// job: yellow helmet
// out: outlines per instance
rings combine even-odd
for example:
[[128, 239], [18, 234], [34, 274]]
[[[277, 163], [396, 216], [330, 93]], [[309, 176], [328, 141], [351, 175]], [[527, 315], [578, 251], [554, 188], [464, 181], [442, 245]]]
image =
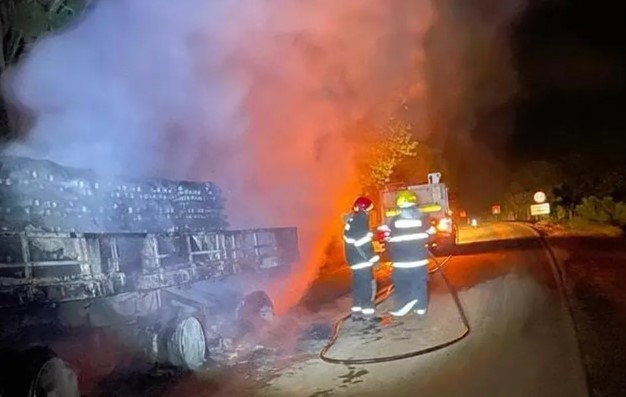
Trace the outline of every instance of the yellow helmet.
[[415, 194], [409, 190], [405, 190], [399, 192], [396, 197], [396, 205], [401, 208], [406, 207], [417, 204], [417, 198]]

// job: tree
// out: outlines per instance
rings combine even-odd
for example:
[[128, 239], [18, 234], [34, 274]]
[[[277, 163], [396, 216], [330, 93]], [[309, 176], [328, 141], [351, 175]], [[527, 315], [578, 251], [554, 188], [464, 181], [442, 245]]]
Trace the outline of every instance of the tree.
[[560, 166], [544, 161], [535, 161], [523, 165], [510, 175], [510, 181], [505, 197], [505, 210], [517, 219], [525, 219], [528, 215], [529, 207], [533, 202], [532, 198], [534, 193], [540, 190], [545, 192], [548, 196], [549, 200], [553, 200], [555, 187], [559, 184], [562, 179], [562, 172]]
[[[10, 66], [18, 62], [21, 57], [38, 38], [47, 33], [55, 31], [64, 27], [83, 12], [92, 0], [0, 0], [0, 32], [1, 36], [0, 51], [0, 75]], [[3, 102], [0, 98], [0, 136], [8, 134], [8, 120], [6, 110]]]
[[0, 4], [0, 24], [2, 35], [2, 48], [0, 52], [0, 66], [1, 70], [16, 62], [26, 49], [36, 41], [43, 34], [54, 31], [64, 27], [77, 16], [81, 14], [88, 5], [90, 0], [3, 0]]
[[392, 119], [384, 127], [372, 130], [364, 134], [362, 138], [363, 149], [361, 158], [359, 162], [361, 166], [360, 169], [367, 170], [361, 175], [363, 187], [376, 189], [388, 182], [394, 171], [400, 162], [407, 157], [413, 157], [417, 155], [418, 142], [413, 137], [410, 124], [399, 120]]
[[519, 182], [512, 182], [508, 189], [504, 202], [504, 207], [507, 214], [515, 219], [526, 219], [529, 215], [529, 206], [532, 202], [532, 193]]
[[612, 197], [618, 201], [626, 201], [626, 169], [624, 164], [611, 162], [601, 158], [572, 154], [562, 159], [563, 179], [555, 188], [554, 193], [556, 202], [568, 209], [569, 213], [573, 213], [576, 206], [582, 203], [584, 198], [593, 196], [600, 197]]
[[401, 182], [413, 184], [422, 183], [426, 181], [427, 174], [431, 172], [441, 172], [445, 177], [446, 182], [450, 187], [450, 180], [446, 162], [441, 151], [435, 149], [422, 142], [419, 142], [414, 156], [408, 156], [403, 158], [396, 166], [390, 178], [392, 182]]

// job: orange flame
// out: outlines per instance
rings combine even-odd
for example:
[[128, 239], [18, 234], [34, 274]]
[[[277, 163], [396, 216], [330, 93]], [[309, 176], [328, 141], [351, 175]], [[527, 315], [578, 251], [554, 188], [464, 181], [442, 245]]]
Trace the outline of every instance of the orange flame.
[[354, 159], [363, 148], [355, 126], [368, 127], [385, 121], [401, 103], [401, 99], [413, 95], [424, 95], [422, 70], [417, 63], [423, 51], [420, 42], [430, 22], [430, 1], [388, 0], [356, 3], [340, 1], [305, 2], [288, 0], [267, 8], [262, 21], [255, 20], [256, 24], [240, 24], [241, 32], [233, 32], [229, 39], [237, 44], [230, 68], [235, 76], [250, 89], [244, 99], [247, 127], [210, 159], [220, 166], [213, 178], [225, 188], [229, 203], [228, 213], [234, 227], [298, 226], [302, 262], [289, 281], [269, 290], [279, 311], [296, 303], [316, 276], [324, 260], [327, 246], [341, 231], [341, 214], [347, 211], [355, 195], [359, 193], [359, 174]]

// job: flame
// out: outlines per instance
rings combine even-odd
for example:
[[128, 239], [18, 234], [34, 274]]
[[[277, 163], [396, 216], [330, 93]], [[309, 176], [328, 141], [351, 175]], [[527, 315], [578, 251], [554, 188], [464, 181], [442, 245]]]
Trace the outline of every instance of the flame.
[[[350, 205], [361, 189], [359, 182], [362, 170], [356, 168], [354, 161], [364, 149], [360, 137], [366, 128], [371, 128], [384, 122], [401, 103], [395, 98], [406, 98], [411, 95], [425, 95], [421, 70], [415, 63], [422, 51], [420, 40], [430, 23], [430, 4], [426, 1], [391, 0], [357, 4], [329, 1], [314, 4], [298, 1], [281, 2], [282, 7], [271, 7], [266, 15], [267, 27], [245, 35], [235, 58], [236, 67], [252, 82], [244, 103], [249, 127], [238, 141], [245, 147], [246, 163], [237, 165], [247, 180], [235, 189], [225, 180], [220, 184], [231, 188], [227, 195], [230, 199], [229, 215], [234, 224], [240, 226], [255, 220], [251, 226], [271, 226], [294, 225], [298, 227], [302, 262], [296, 266], [289, 279], [278, 282], [279, 287], [268, 289], [279, 313], [298, 302], [318, 274], [321, 264], [325, 262], [328, 244], [340, 235], [342, 228], [341, 214], [350, 209]], [[392, 41], [396, 34], [415, 41], [406, 49], [411, 55], [394, 54]], [[286, 24], [298, 27], [280, 32], [279, 38], [266, 32]], [[258, 204], [262, 211], [249, 207], [250, 199]], [[404, 15], [408, 7], [414, 7], [409, 15]]]
[[[317, 222], [311, 222], [303, 231], [304, 238], [301, 242], [301, 248], [304, 253], [301, 263], [297, 264], [293, 272], [288, 276], [288, 280], [276, 280], [269, 293], [274, 303], [275, 309], [278, 314], [282, 314], [299, 302], [312, 283], [317, 278], [321, 265], [326, 259], [328, 245], [335, 239], [341, 238], [342, 222], [340, 215], [349, 207], [354, 195], [358, 190], [356, 179], [346, 184], [346, 188], [338, 192], [337, 196], [331, 198], [332, 207], [331, 211], [335, 216], [323, 217]], [[335, 265], [342, 266], [343, 262]]]

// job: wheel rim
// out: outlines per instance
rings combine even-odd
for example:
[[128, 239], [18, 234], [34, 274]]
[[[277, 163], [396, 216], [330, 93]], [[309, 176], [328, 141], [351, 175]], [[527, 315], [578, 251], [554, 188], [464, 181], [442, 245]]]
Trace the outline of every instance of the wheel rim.
[[79, 397], [78, 385], [76, 375], [63, 360], [55, 357], [47, 361], [42, 365], [30, 386], [29, 397], [63, 396], [74, 397]]
[[189, 317], [179, 323], [176, 328], [172, 342], [174, 345], [172, 346], [173, 350], [170, 360], [174, 362], [178, 361], [186, 368], [194, 370], [199, 368], [204, 364], [206, 357], [206, 341], [203, 327], [199, 320], [194, 317]]

